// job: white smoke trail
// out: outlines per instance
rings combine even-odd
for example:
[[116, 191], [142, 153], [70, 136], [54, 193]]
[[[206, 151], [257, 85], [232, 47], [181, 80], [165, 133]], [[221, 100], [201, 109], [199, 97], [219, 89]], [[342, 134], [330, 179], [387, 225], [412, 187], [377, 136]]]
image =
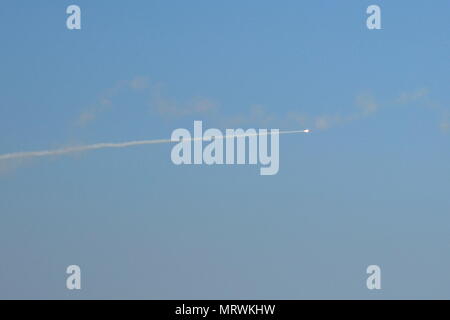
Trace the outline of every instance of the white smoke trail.
[[[171, 143], [179, 142], [178, 140], [164, 139], [159, 139], [157, 140], [144, 140], [116, 143], [100, 143], [81, 146], [67, 147], [58, 149], [38, 151], [22, 152], [11, 153], [0, 155], [0, 160], [21, 159], [47, 156], [60, 155], [98, 149], [111, 148], [123, 148], [141, 145]], [[257, 136], [274, 134], [268, 131], [264, 134], [260, 133], [237, 135], [226, 135], [221, 138], [225, 139], [239, 137]], [[311, 132], [308, 130], [293, 130], [291, 131], [279, 131], [278, 134], [283, 134], [306, 133]], [[209, 141], [212, 137], [197, 137], [193, 138], [185, 139], [185, 141], [199, 141], [197, 140]]]

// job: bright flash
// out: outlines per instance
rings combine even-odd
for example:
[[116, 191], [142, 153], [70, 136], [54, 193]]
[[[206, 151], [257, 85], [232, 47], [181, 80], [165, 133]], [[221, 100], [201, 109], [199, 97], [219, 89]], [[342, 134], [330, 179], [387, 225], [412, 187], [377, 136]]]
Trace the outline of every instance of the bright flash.
[[308, 133], [311, 131], [308, 129], [307, 129], [302, 132]]

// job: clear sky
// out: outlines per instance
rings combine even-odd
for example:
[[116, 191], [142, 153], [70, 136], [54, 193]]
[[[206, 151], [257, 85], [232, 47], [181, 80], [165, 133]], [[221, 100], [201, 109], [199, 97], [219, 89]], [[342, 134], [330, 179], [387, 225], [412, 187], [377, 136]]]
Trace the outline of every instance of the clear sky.
[[[449, 0], [253, 1], [86, 1], [35, 1], [3, 0], [0, 5], [0, 154], [105, 142], [168, 138], [173, 130], [180, 127], [192, 130], [193, 120], [202, 120], [207, 128], [277, 128], [281, 130], [312, 129], [312, 134], [280, 136], [280, 170], [276, 176], [260, 176], [258, 166], [175, 166], [170, 159], [171, 145], [151, 145], [0, 163], [0, 298], [124, 298], [177, 299], [259, 298], [288, 299], [315, 298], [450, 298], [450, 4]], [[70, 291], [65, 288], [66, 266], [75, 264], [82, 268], [82, 291]], [[374, 264], [382, 268], [382, 291], [369, 291], [366, 287], [366, 266]], [[366, 29], [366, 8], [373, 3], [382, 7], [382, 30]], [[66, 29], [66, 7], [72, 3], [81, 6], [82, 30]]]

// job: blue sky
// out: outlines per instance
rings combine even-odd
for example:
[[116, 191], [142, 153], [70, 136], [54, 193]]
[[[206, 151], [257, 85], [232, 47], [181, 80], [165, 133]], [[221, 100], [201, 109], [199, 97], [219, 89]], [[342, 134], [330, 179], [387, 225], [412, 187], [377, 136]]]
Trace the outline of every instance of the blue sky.
[[[156, 145], [0, 163], [0, 298], [145, 298], [156, 299], [277, 298], [290, 299], [313, 298], [450, 298], [450, 199], [447, 194], [450, 187], [450, 1], [382, 1], [132, 1], [5, 1], [0, 12], [1, 63], [0, 84], [0, 153], [41, 150], [91, 143], [166, 138], [178, 127], [192, 128], [194, 120], [203, 120], [204, 127], [245, 128], [313, 129], [310, 135], [287, 135], [280, 138], [280, 172], [274, 176], [260, 176], [258, 166], [174, 166], [170, 159], [171, 145]], [[67, 291], [65, 268], [73, 263], [82, 267], [82, 291]], [[365, 285], [367, 265], [376, 264], [382, 268], [382, 291], [368, 291]], [[377, 3], [382, 9], [382, 31], [366, 29], [366, 7]], [[82, 30], [66, 29], [66, 6], [75, 3], [82, 8]]]

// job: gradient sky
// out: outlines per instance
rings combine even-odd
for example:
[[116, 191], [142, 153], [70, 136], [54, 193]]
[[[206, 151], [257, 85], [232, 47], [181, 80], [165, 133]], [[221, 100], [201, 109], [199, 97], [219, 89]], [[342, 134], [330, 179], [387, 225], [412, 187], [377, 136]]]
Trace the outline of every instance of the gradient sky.
[[[0, 163], [0, 298], [88, 298], [202, 299], [403, 298], [450, 298], [450, 4], [449, 0], [253, 1], [86, 1], [35, 1], [3, 0], [0, 12], [0, 154], [103, 142], [169, 138], [173, 130], [180, 127], [192, 130], [193, 120], [202, 120], [206, 128], [246, 128], [313, 129], [312, 134], [280, 136], [280, 172], [274, 176], [259, 176], [259, 166], [175, 166], [170, 159], [171, 145], [155, 145]], [[369, 291], [366, 287], [366, 266], [377, 263], [382, 268], [382, 291]], [[82, 291], [67, 291], [65, 268], [74, 263], [82, 268]], [[82, 9], [82, 30], [66, 30], [66, 6], [77, 3]], [[382, 31], [366, 29], [366, 7], [376, 3], [382, 8]]]

